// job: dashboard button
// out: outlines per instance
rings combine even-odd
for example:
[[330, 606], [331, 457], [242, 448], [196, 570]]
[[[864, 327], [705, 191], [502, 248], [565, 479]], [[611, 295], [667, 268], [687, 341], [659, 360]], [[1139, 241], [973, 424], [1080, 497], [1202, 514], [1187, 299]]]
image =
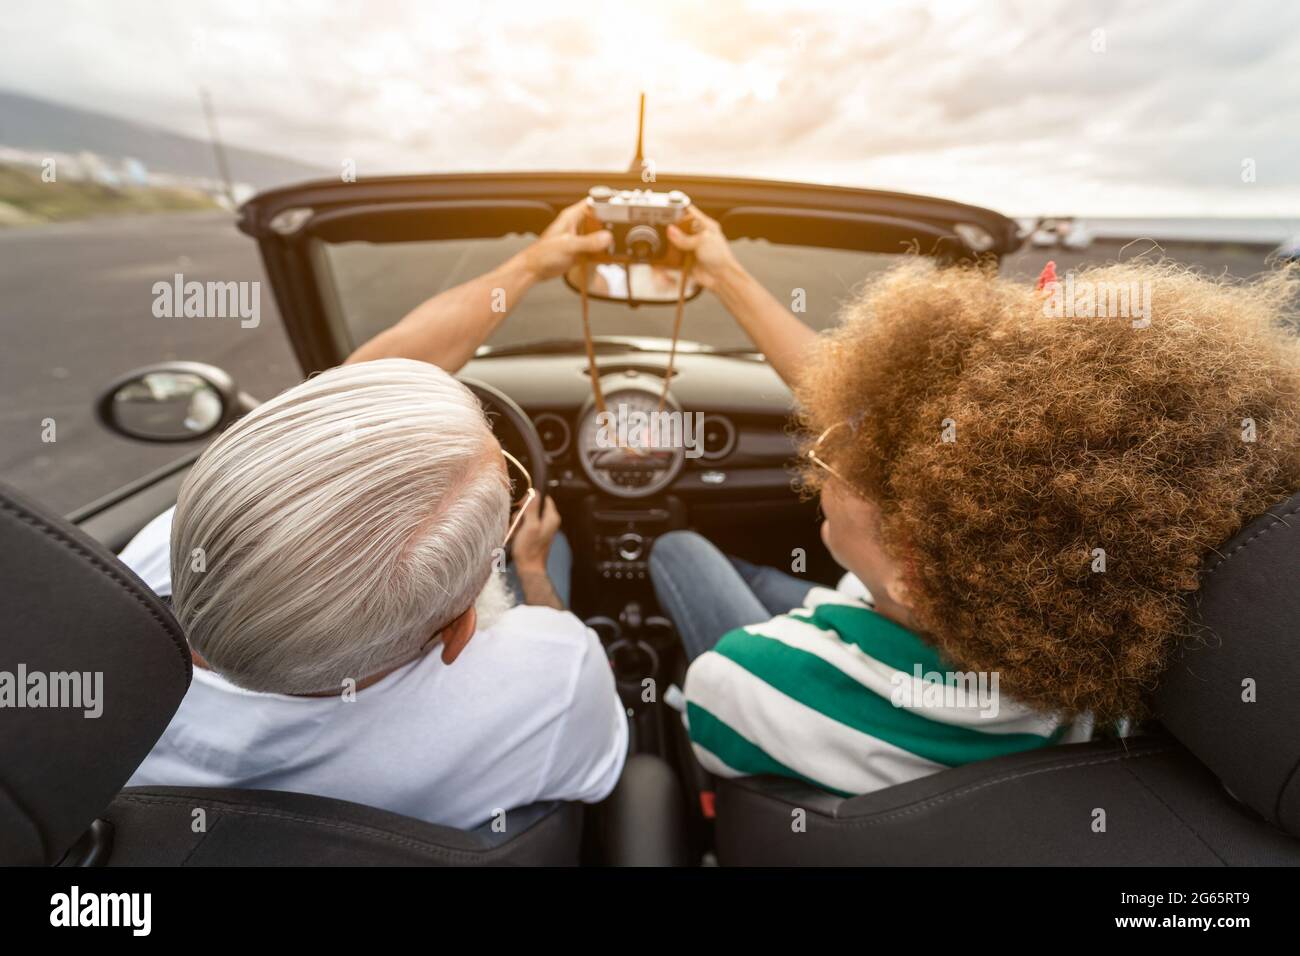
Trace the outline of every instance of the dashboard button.
[[617, 550], [620, 557], [629, 562], [638, 561], [644, 554], [644, 540], [642, 536], [634, 532], [629, 532], [622, 535], [617, 541]]

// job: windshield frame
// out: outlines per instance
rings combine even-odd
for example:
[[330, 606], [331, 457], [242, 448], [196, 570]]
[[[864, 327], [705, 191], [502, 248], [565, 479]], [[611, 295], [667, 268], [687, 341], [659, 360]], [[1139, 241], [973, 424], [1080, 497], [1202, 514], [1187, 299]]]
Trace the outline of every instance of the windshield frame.
[[[239, 229], [257, 240], [290, 342], [305, 375], [339, 364], [351, 350], [349, 337], [330, 317], [328, 282], [319, 273], [323, 256], [313, 252], [314, 240], [335, 241], [406, 242], [419, 239], [486, 237], [540, 232], [559, 210], [583, 197], [592, 184], [621, 188], [683, 189], [703, 211], [725, 223], [730, 212], [738, 213], [728, 228], [728, 238], [761, 238], [789, 244], [863, 250], [862, 243], [878, 233], [896, 246], [900, 236], [915, 235], [915, 252], [952, 262], [980, 258], [996, 260], [1021, 245], [1020, 225], [993, 211], [937, 198], [853, 188], [732, 178], [659, 175], [653, 185], [628, 172], [459, 174], [380, 178], [355, 182], [319, 181], [259, 194], [240, 208]], [[955, 231], [959, 224], [974, 226], [989, 238], [989, 247], [977, 253]]]

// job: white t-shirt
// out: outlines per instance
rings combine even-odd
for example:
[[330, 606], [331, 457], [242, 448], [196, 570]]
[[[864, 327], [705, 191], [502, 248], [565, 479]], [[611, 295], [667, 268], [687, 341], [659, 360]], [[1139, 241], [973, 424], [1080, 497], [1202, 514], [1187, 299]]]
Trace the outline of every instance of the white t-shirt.
[[[437, 650], [356, 692], [354, 701], [260, 693], [240, 689], [212, 671], [195, 668], [193, 682], [166, 731], [128, 783], [132, 786], [226, 787], [298, 791], [347, 800], [454, 827], [470, 829], [508, 810], [543, 800], [599, 801], [609, 794], [621, 774], [628, 743], [627, 719], [599, 638], [571, 613], [535, 606], [515, 606], [475, 634], [453, 665], [444, 665]], [[167, 551], [171, 511], [152, 521], [121, 554], [122, 560], [159, 594], [170, 594]]]

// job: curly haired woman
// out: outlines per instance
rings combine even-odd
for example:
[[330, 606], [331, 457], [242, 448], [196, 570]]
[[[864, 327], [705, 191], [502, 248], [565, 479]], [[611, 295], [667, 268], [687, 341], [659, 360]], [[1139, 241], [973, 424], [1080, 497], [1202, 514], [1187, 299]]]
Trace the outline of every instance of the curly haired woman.
[[[948, 767], [1087, 735], [1091, 720], [1142, 719], [1144, 696], [1155, 686], [1171, 648], [1189, 631], [1188, 611], [1203, 560], [1244, 524], [1300, 488], [1300, 370], [1295, 339], [1282, 328], [1296, 289], [1295, 275], [1279, 271], [1249, 286], [1213, 280], [1161, 263], [1113, 265], [1073, 275], [1069, 287], [1088, 290], [1093, 307], [1060, 309], [1052, 273], [1038, 290], [972, 267], [939, 269], [914, 258], [871, 282], [829, 334], [820, 337], [783, 308], [737, 263], [716, 223], [694, 210], [695, 232], [674, 231], [673, 243], [696, 254], [696, 277], [720, 298], [797, 396], [806, 441], [802, 485], [821, 499], [823, 542], [848, 575], [838, 591], [726, 558], [699, 535], [677, 532], [657, 540], [650, 567], [661, 602], [678, 624], [691, 662], [685, 689], [691, 737], [702, 764], [722, 776], [777, 772], [844, 794], [866, 793]], [[1140, 322], [1112, 308], [1142, 302]]]

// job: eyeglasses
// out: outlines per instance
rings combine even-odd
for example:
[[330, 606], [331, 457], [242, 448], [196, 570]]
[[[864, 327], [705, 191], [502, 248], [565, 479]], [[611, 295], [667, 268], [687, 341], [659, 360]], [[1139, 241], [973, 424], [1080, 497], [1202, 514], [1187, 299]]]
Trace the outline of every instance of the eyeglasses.
[[850, 490], [856, 492], [853, 484], [833, 466], [823, 459], [819, 453], [823, 448], [829, 435], [839, 429], [847, 426], [848, 422], [841, 422], [829, 427], [820, 434], [811, 447], [802, 454], [806, 459], [840, 481]]
[[502, 453], [506, 460], [513, 465], [523, 476], [527, 484], [527, 489], [523, 496], [512, 507], [514, 514], [509, 525], [502, 547], [506, 547], [528, 508], [537, 496], [537, 492], [533, 485], [531, 476], [519, 460], [503, 448]]

